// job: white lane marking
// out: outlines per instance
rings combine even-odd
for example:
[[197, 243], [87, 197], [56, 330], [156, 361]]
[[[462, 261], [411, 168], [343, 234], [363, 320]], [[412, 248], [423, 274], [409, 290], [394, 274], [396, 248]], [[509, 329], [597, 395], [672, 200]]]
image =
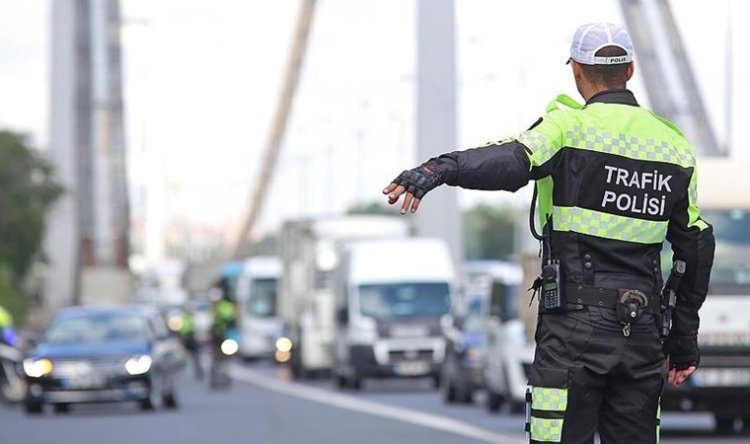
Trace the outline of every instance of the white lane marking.
[[435, 429], [494, 444], [518, 444], [528, 442], [522, 435], [516, 436], [500, 434], [447, 417], [360, 399], [353, 396], [332, 392], [292, 382], [276, 379], [244, 367], [234, 366], [230, 369], [232, 376], [237, 379], [272, 391], [344, 409], [396, 420]]

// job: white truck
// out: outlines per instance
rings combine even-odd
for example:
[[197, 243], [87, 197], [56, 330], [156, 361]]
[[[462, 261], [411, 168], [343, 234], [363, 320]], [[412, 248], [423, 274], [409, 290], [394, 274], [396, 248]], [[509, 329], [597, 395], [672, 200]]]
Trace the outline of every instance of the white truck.
[[[661, 400], [662, 410], [691, 411], [701, 411], [713, 413], [718, 431], [728, 432], [734, 429], [738, 420], [743, 419], [745, 429], [750, 428], [750, 333], [750, 177], [747, 172], [750, 166], [747, 162], [713, 159], [699, 159], [699, 203], [702, 217], [713, 226], [716, 240], [716, 249], [708, 296], [699, 313], [701, 320], [698, 338], [701, 354], [701, 362], [697, 371], [681, 387], [667, 387]], [[671, 265], [671, 251], [666, 247], [662, 263]]]
[[349, 387], [360, 390], [364, 378], [403, 377], [432, 377], [436, 387], [440, 384], [440, 367], [445, 355], [445, 341], [441, 335], [440, 320], [450, 310], [456, 287], [456, 275], [447, 243], [441, 239], [421, 238], [387, 239], [353, 242], [345, 245], [335, 279], [336, 311], [335, 363], [333, 372], [336, 384], [341, 388]]
[[242, 269], [238, 278], [236, 290], [237, 308], [237, 325], [240, 334], [239, 349], [239, 355], [247, 360], [272, 357], [275, 351], [275, 343], [281, 334], [281, 321], [278, 316], [277, 309], [277, 287], [281, 272], [281, 262], [278, 257], [270, 256], [257, 256], [243, 260]]
[[330, 371], [333, 363], [333, 341], [335, 333], [335, 307], [333, 285], [333, 273], [340, 260], [339, 254], [342, 243], [360, 239], [406, 237], [409, 233], [409, 227], [405, 219], [386, 216], [342, 216], [336, 217], [289, 221], [283, 224], [280, 239], [280, 255], [282, 263], [282, 275], [279, 288], [278, 311], [284, 326], [285, 340], [281, 341], [285, 346], [283, 351], [290, 353], [287, 359], [295, 377], [303, 377]]

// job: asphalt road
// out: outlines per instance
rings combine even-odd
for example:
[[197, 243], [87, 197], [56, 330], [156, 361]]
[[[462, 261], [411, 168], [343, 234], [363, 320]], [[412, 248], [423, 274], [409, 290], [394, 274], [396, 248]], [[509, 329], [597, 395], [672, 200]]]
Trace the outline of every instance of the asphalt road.
[[[229, 391], [210, 391], [206, 383], [198, 383], [189, 375], [185, 375], [180, 394], [180, 408], [174, 411], [160, 409], [144, 413], [132, 404], [107, 404], [75, 406], [68, 414], [58, 414], [48, 411], [42, 416], [27, 417], [18, 406], [0, 405], [0, 443], [36, 444], [65, 443], [85, 444], [210, 443], [290, 444], [295, 443], [358, 444], [393, 443], [428, 444], [527, 443], [520, 431], [523, 415], [489, 414], [483, 410], [480, 398], [474, 406], [446, 406], [427, 380], [399, 381], [368, 381], [362, 392], [337, 392], [328, 381], [315, 381], [298, 384], [289, 380], [285, 371], [262, 363], [250, 365], [236, 365], [233, 369], [235, 382]], [[744, 443], [750, 440], [748, 436], [721, 437], [712, 435], [712, 419], [704, 415], [665, 415], [662, 443]]]

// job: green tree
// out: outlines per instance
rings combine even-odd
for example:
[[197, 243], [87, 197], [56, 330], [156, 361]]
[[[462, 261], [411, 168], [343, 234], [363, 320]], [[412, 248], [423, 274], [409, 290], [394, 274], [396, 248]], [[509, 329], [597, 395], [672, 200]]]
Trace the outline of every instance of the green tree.
[[464, 247], [466, 259], [506, 259], [514, 253], [514, 239], [515, 223], [517, 216], [517, 211], [510, 207], [498, 207], [486, 204], [480, 204], [464, 212], [463, 216], [464, 236]]
[[44, 231], [46, 214], [50, 206], [62, 193], [63, 189], [54, 179], [51, 165], [35, 150], [29, 146], [24, 136], [8, 131], [0, 131], [0, 304], [9, 308], [18, 319], [22, 319], [27, 303], [21, 289], [21, 283], [39, 254]]
[[391, 206], [378, 202], [370, 202], [368, 203], [359, 203], [354, 205], [347, 209], [346, 214], [355, 215], [397, 215], [400, 209], [400, 205]]
[[250, 248], [250, 256], [272, 255], [278, 255], [278, 237], [274, 234], [267, 234], [261, 239], [253, 243]]

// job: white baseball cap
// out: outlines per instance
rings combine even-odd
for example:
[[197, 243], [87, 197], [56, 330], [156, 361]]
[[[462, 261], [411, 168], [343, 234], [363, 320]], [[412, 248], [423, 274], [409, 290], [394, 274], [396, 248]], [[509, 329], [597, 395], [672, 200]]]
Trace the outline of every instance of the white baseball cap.
[[[626, 29], [618, 25], [607, 23], [592, 23], [581, 26], [577, 29], [572, 40], [570, 52], [570, 59], [574, 60], [579, 63], [589, 65], [608, 65], [629, 63], [633, 60], [634, 50], [630, 36]], [[595, 55], [598, 50], [610, 46], [621, 47], [626, 53], [625, 55], [604, 57]]]

